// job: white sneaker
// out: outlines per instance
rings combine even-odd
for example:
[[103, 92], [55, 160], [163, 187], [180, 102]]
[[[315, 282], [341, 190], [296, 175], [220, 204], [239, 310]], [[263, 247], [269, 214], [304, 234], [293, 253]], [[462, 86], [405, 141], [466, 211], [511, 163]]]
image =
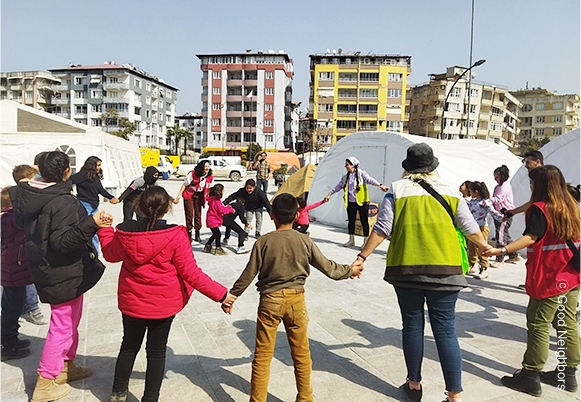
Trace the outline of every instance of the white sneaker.
[[488, 278], [489, 276], [489, 274], [487, 270], [483, 270], [482, 272], [474, 276], [478, 279], [479, 279], [483, 280]]
[[479, 268], [478, 268], [476, 263], [474, 264], [470, 267], [470, 268], [467, 273], [470, 274], [477, 274], [479, 270]]
[[247, 249], [243, 247], [239, 247], [236, 252], [236, 254], [243, 254], [247, 253], [251, 251], [250, 249]]
[[504, 264], [504, 262], [495, 261], [490, 264], [490, 267], [495, 268], [499, 268], [503, 266]]

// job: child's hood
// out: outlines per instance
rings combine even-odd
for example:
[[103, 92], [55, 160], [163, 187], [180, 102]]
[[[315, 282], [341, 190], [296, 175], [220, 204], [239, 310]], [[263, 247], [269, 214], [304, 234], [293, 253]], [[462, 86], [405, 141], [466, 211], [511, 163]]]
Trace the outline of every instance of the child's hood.
[[117, 238], [125, 249], [130, 258], [138, 264], [142, 264], [148, 262], [160, 253], [163, 249], [167, 247], [169, 243], [175, 240], [176, 236], [180, 236], [180, 231], [185, 231], [184, 226], [175, 226], [167, 229], [150, 231], [134, 232], [129, 232], [121, 230], [117, 228], [116, 232]]

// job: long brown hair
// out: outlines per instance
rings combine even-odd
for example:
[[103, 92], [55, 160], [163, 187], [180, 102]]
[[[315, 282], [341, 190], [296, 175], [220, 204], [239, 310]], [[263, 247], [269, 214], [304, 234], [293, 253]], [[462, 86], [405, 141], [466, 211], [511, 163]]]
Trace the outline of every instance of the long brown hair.
[[159, 218], [163, 216], [171, 205], [172, 199], [164, 188], [160, 186], [154, 186], [147, 189], [134, 201], [145, 216], [147, 223], [146, 231], [151, 231]]
[[580, 211], [579, 206], [567, 189], [567, 184], [561, 171], [555, 165], [545, 165], [534, 169], [528, 174], [533, 183], [531, 202], [537, 202], [542, 201], [546, 203], [546, 211], [551, 229], [555, 237], [559, 240], [571, 239], [576, 240], [580, 238]]

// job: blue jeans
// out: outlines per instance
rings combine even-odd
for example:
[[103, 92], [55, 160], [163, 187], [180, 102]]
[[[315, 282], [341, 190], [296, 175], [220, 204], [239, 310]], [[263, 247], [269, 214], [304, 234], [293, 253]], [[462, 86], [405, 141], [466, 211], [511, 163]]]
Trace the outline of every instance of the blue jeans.
[[394, 286], [398, 298], [398, 302], [402, 316], [403, 329], [402, 334], [404, 355], [407, 369], [407, 377], [410, 381], [421, 382], [421, 367], [424, 349], [424, 330], [425, 322], [424, 303], [427, 302], [429, 317], [437, 348], [438, 354], [446, 385], [446, 392], [461, 392], [462, 357], [455, 329], [455, 307], [459, 291], [438, 291], [408, 288]]
[[22, 315], [24, 316], [29, 312], [38, 309], [38, 295], [37, 290], [34, 284], [26, 285], [25, 298], [24, 302], [24, 306], [22, 310]]
[[262, 190], [265, 194], [267, 193], [268, 185], [268, 180], [264, 179], [257, 179], [257, 184], [258, 188]]
[[3, 287], [1, 303], [2, 310], [1, 313], [1, 344], [8, 348], [12, 348], [16, 343], [19, 332], [19, 319], [24, 303], [26, 286], [22, 286], [20, 287]]
[[[98, 207], [93, 207], [90, 203], [85, 201], [79, 200], [81, 204], [85, 207], [86, 210], [88, 215], [91, 216], [98, 210]], [[92, 242], [95, 249], [98, 255], [100, 249], [99, 248], [99, 243], [98, 236], [96, 233], [93, 237]]]

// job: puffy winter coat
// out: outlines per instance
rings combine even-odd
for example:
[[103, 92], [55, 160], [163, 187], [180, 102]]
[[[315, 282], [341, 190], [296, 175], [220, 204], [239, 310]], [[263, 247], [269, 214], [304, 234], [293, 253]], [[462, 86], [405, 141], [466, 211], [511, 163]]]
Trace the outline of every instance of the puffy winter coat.
[[209, 197], [207, 201], [209, 206], [208, 211], [206, 217], [206, 226], [209, 228], [216, 228], [222, 226], [224, 214], [234, 213], [236, 211], [229, 205], [224, 206], [221, 200], [214, 197]]
[[30, 274], [28, 258], [25, 250], [26, 244], [25, 232], [16, 226], [15, 212], [11, 209], [1, 213], [1, 285], [9, 287], [21, 287], [32, 283], [32, 279]]
[[222, 301], [228, 292], [227, 288], [214, 281], [199, 268], [193, 255], [189, 238], [185, 226], [173, 226], [157, 227], [158, 230], [145, 231], [145, 222], [127, 221], [117, 226], [116, 230], [112, 228], [101, 228], [98, 233], [104, 258], [110, 262], [123, 262], [119, 276], [118, 295], [118, 305], [121, 312], [135, 318], [158, 319], [173, 316], [183, 309], [188, 302], [194, 288], [214, 301]]
[[98, 228], [93, 218], [89, 216], [80, 202], [71, 194], [72, 182], [60, 182], [45, 188], [37, 188], [24, 181], [19, 183], [13, 205], [18, 226], [25, 229], [27, 254], [29, 259], [31, 276], [36, 286], [41, 301], [50, 304], [60, 304], [75, 299], [93, 287], [101, 278], [105, 267], [96, 257], [96, 253], [91, 241]]

